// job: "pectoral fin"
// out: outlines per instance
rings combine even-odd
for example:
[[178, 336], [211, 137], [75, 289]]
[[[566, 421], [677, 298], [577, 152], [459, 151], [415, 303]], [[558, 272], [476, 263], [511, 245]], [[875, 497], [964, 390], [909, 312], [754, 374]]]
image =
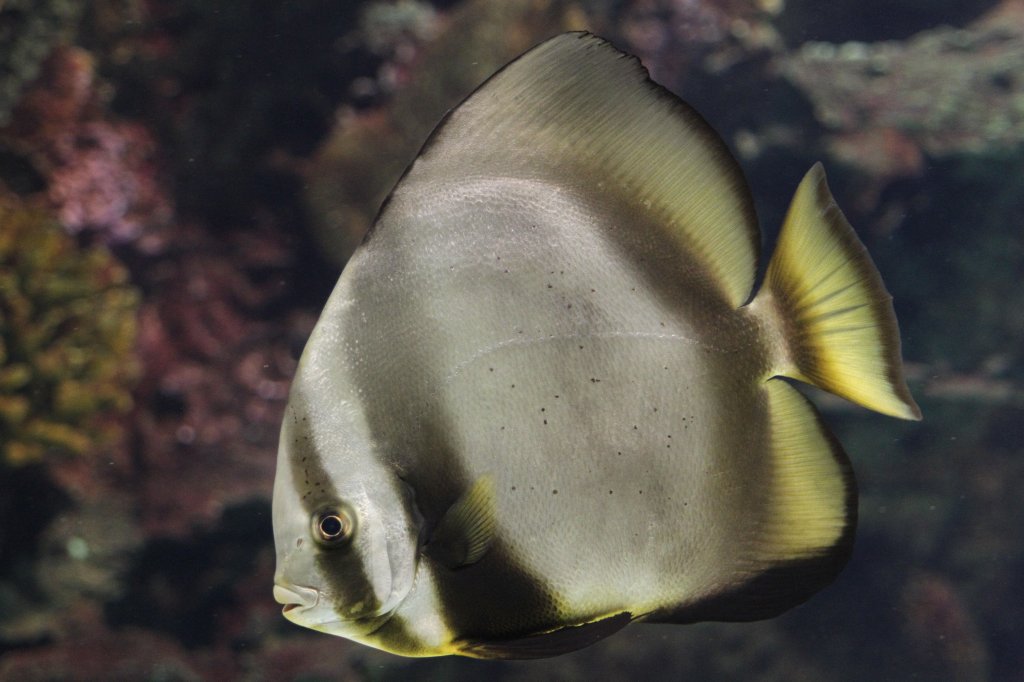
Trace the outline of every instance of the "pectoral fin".
[[443, 515], [425, 548], [426, 554], [449, 568], [454, 569], [475, 563], [485, 555], [493, 540], [495, 528], [495, 495], [493, 478], [488, 474], [479, 478]]

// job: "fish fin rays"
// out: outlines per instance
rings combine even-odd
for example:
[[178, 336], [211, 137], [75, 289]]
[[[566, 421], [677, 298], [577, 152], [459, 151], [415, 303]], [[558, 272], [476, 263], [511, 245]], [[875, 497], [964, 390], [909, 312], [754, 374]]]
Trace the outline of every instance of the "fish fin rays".
[[796, 561], [821, 556], [843, 548], [856, 523], [856, 486], [847, 456], [821, 419], [813, 405], [792, 386], [780, 379], [771, 379], [763, 386], [768, 395], [771, 467], [772, 475], [769, 511], [761, 526], [757, 560], [769, 563]]
[[801, 603], [833, 581], [848, 561], [852, 548], [857, 520], [857, 491], [852, 469], [842, 448], [823, 423], [813, 405], [783, 379], [772, 379], [765, 383], [769, 406], [771, 474], [771, 490], [764, 516], [750, 531], [751, 538], [739, 543], [744, 547], [736, 575], [726, 581], [721, 590], [687, 605], [657, 610], [642, 619], [648, 622], [751, 621], [773, 617]]
[[753, 567], [761, 566], [756, 575], [733, 593], [731, 612], [725, 611], [715, 619], [752, 620], [772, 617], [804, 601], [833, 581], [851, 556], [857, 521], [857, 489], [852, 467], [840, 444], [821, 419], [815, 407], [792, 386], [782, 379], [771, 379], [763, 386], [768, 396], [771, 469], [771, 489], [768, 506], [757, 532], [757, 540], [751, 544], [749, 561]]
[[638, 59], [623, 53], [595, 35], [570, 32], [542, 43], [494, 75], [441, 122], [393, 195], [436, 192], [438, 177], [452, 183], [460, 178], [498, 177], [525, 178], [549, 184], [555, 191], [572, 193], [588, 205], [603, 205], [610, 197], [627, 208], [626, 215], [644, 216], [664, 228], [672, 242], [702, 265], [724, 297], [736, 308], [749, 299], [756, 271], [760, 238], [752, 198], [740, 168], [721, 139], [697, 112], [652, 81]]
[[778, 374], [806, 382], [881, 413], [905, 419], [921, 419], [921, 414], [906, 385], [901, 362], [899, 332], [889, 293], [864, 247], [832, 197], [820, 162], [814, 165], [801, 182], [792, 201], [766, 275], [765, 283], [751, 307], [763, 311], [772, 309], [765, 317], [772, 321], [785, 349], [774, 370]]
[[549, 632], [511, 639], [488, 641], [468, 641], [460, 648], [459, 653], [465, 656], [490, 659], [534, 659], [555, 656], [587, 647], [622, 629], [634, 619], [629, 612], [624, 612], [581, 625], [564, 627]]
[[424, 550], [430, 556], [449, 568], [454, 569], [476, 563], [486, 554], [494, 538], [496, 513], [494, 482], [490, 474], [479, 478], [447, 511], [440, 520]]

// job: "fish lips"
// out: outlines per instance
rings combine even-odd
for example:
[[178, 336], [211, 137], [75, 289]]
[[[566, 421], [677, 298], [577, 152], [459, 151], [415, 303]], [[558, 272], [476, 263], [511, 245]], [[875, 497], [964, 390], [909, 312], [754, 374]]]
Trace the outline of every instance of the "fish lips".
[[351, 619], [340, 617], [329, 605], [321, 602], [321, 593], [313, 588], [296, 585], [287, 586], [275, 584], [273, 590], [274, 600], [283, 605], [282, 613], [284, 617], [295, 624], [326, 633], [348, 637], [357, 637], [369, 635], [382, 627], [391, 617], [391, 612], [360, 618]]

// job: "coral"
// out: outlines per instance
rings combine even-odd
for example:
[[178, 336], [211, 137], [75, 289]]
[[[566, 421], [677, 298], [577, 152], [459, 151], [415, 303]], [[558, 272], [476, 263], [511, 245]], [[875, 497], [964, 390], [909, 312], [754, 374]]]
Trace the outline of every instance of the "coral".
[[119, 597], [125, 588], [123, 579], [132, 557], [141, 544], [142, 536], [135, 524], [132, 500], [124, 494], [111, 493], [102, 498], [71, 507], [53, 520], [40, 537], [38, 554], [46, 559], [40, 562], [34, 576], [39, 588], [52, 608], [63, 609], [83, 598], [103, 602]]
[[757, 55], [780, 47], [780, 40], [770, 20], [782, 10], [782, 2], [768, 0], [639, 0], [626, 5], [617, 20], [625, 47], [642, 59], [656, 81], [678, 91], [690, 72], [702, 69], [714, 73], [720, 73]]
[[300, 2], [285, 0], [224, 0], [214, 3], [203, 0], [161, 0], [142, 3], [139, 27], [114, 37], [115, 51], [105, 49], [111, 29], [99, 28], [99, 35], [88, 36], [88, 42], [104, 54], [102, 72], [117, 84], [110, 107], [121, 115], [153, 123], [175, 184], [179, 208], [188, 215], [199, 216], [214, 225], [249, 220], [254, 210], [279, 210], [299, 188], [290, 170], [277, 168], [278, 158], [308, 154], [332, 123], [336, 106], [355, 77], [365, 74], [378, 60], [361, 50], [353, 54], [346, 37], [354, 26], [362, 2], [327, 0]]
[[[962, 29], [944, 27], [923, 31], [906, 41], [869, 43], [850, 42], [839, 45], [812, 41], [777, 61], [782, 74], [812, 100], [818, 120], [831, 132], [833, 153], [873, 174], [915, 175], [922, 169], [921, 152], [934, 158], [960, 153], [984, 153], [1024, 143], [1024, 81], [1018, 75], [1024, 71], [1024, 2], [1009, 0], [990, 14]], [[922, 151], [908, 149], [909, 142]]]
[[140, 313], [139, 347], [145, 371], [136, 394], [140, 409], [133, 424], [138, 447], [138, 470], [135, 475], [140, 517], [147, 533], [181, 535], [217, 520], [225, 506], [269, 493], [274, 475], [277, 434], [298, 349], [312, 326], [313, 314], [277, 312], [282, 299], [292, 291], [283, 285], [283, 273], [294, 266], [294, 255], [285, 247], [282, 237], [254, 229], [221, 243], [195, 229], [179, 228], [176, 251], [157, 260], [144, 277], [151, 292]]
[[5, 464], [17, 466], [40, 460], [52, 454], [83, 456], [113, 442], [121, 431], [110, 416], [124, 413], [132, 407], [130, 388], [139, 371], [134, 351], [138, 294], [128, 283], [127, 271], [101, 246], [82, 252], [48, 215], [10, 199], [0, 202], [0, 453]]
[[5, 125], [25, 86], [37, 76], [43, 61], [54, 47], [69, 36], [75, 28], [86, 3], [75, 0], [7, 0], [0, 3], [0, 126]]
[[416, 45], [432, 37], [436, 24], [436, 12], [429, 4], [416, 0], [399, 0], [395, 2], [375, 2], [363, 9], [360, 30], [369, 49], [374, 53], [384, 55], [405, 50], [416, 50]]
[[[150, 242], [157, 240], [156, 233], [170, 222], [172, 208], [161, 181], [155, 141], [146, 128], [138, 123], [113, 120], [105, 110], [94, 58], [81, 48], [63, 47], [54, 51], [44, 65], [41, 75], [26, 93], [16, 109], [10, 125], [0, 133], [10, 147], [28, 159], [45, 182], [47, 198], [65, 228], [73, 233], [88, 229], [100, 233], [107, 242], [116, 243], [139, 239], [145, 232]], [[154, 243], [142, 245], [153, 251]]]
[[74, 505], [38, 475], [18, 475], [31, 469], [23, 466], [2, 483], [21, 483], [23, 489], [13, 492], [20, 516], [5, 514], [4, 523], [25, 523], [26, 509], [31, 509], [34, 528], [21, 530], [21, 537], [5, 543], [6, 570], [0, 572], [0, 646], [64, 637], [77, 629], [84, 613], [97, 609], [102, 602], [118, 598], [126, 588], [124, 578], [132, 557], [141, 544], [142, 536], [135, 524], [131, 497], [108, 489], [104, 497], [84, 500]]

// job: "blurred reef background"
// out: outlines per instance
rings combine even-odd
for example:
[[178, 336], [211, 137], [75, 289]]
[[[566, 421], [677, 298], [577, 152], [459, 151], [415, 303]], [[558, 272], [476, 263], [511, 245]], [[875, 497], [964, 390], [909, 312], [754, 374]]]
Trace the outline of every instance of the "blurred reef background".
[[[35, 680], [739, 680], [1024, 680], [1024, 108], [1024, 0], [217, 0], [0, 0], [0, 682]], [[769, 245], [797, 182], [815, 160], [824, 160], [836, 198], [868, 246], [894, 295], [912, 385], [927, 418], [921, 424], [896, 423], [820, 395], [818, 402], [852, 457], [861, 485], [861, 524], [853, 560], [836, 584], [781, 619], [744, 625], [634, 626], [590, 649], [548, 661], [520, 663], [401, 659], [289, 625], [270, 596], [274, 561], [269, 509], [278, 426], [297, 357], [342, 267], [376, 213], [377, 207], [440, 116], [503, 63], [551, 34], [586, 27], [640, 57], [656, 79], [694, 105], [727, 140], [749, 177]]]

